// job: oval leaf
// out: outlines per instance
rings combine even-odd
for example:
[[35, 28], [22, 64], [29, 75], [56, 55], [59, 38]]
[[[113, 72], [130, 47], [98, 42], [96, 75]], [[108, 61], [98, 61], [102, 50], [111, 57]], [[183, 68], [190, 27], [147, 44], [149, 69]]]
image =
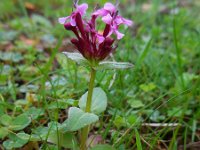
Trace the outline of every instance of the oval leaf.
[[5, 127], [1, 127], [0, 130], [0, 139], [4, 139], [9, 133], [8, 129]]
[[[96, 114], [100, 114], [102, 112], [106, 110], [107, 104], [107, 97], [105, 92], [100, 88], [94, 88], [93, 92], [92, 101], [91, 112]], [[84, 95], [83, 94], [79, 101], [79, 107], [83, 110], [85, 110], [86, 106], [87, 99], [88, 93], [87, 91]]]
[[132, 108], [139, 108], [144, 107], [144, 105], [141, 100], [138, 100], [132, 99], [127, 102], [130, 104]]
[[31, 120], [27, 115], [23, 114], [20, 115], [13, 119], [11, 125], [9, 127], [10, 129], [16, 131], [21, 130], [28, 126], [31, 122]]
[[69, 109], [69, 113], [68, 118], [63, 124], [63, 128], [68, 131], [76, 131], [82, 128], [95, 122], [99, 119], [97, 115], [91, 113], [87, 113], [78, 108], [74, 107], [72, 107]]
[[17, 137], [21, 138], [23, 140], [31, 141], [35, 142], [36, 141], [41, 141], [41, 140], [40, 136], [33, 134], [30, 135], [23, 132], [19, 132], [21, 133], [17, 133]]
[[12, 117], [6, 114], [4, 114], [0, 116], [0, 124], [4, 125], [5, 126], [9, 126], [12, 121]]
[[10, 150], [11, 149], [20, 148], [24, 146], [28, 141], [29, 140], [25, 140], [20, 138], [16, 136], [14, 138], [10, 139], [7, 140], [3, 142], [3, 145], [5, 148]]
[[68, 57], [67, 58], [71, 59], [72, 60], [81, 65], [85, 66], [89, 66], [89, 61], [88, 63], [87, 59], [84, 58], [80, 53], [74, 52], [73, 53], [67, 52], [63, 52], [64, 55]]
[[106, 69], [126, 69], [134, 67], [133, 66], [133, 64], [126, 62], [118, 62], [106, 61], [102, 61], [104, 62], [100, 62], [98, 67], [96, 68], [101, 70]]
[[39, 108], [32, 107], [28, 109], [24, 114], [25, 114], [32, 119], [35, 120], [40, 116], [44, 115], [44, 110]]

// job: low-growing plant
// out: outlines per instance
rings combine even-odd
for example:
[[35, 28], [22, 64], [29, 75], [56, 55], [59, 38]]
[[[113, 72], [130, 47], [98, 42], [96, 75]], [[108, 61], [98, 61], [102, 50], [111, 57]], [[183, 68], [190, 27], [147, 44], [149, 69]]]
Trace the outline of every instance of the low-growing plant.
[[[78, 5], [78, 1], [74, 1], [74, 10], [70, 16], [59, 18], [59, 23], [64, 25], [65, 29], [74, 33], [76, 37], [71, 39], [71, 43], [75, 46], [78, 51], [73, 53], [67, 52], [63, 52], [68, 58], [90, 69], [90, 78], [88, 90], [84, 95], [82, 95], [79, 101], [79, 107], [73, 107], [69, 108], [68, 118], [62, 125], [63, 131], [68, 133], [76, 131], [80, 131], [80, 136], [79, 140], [80, 144], [80, 149], [83, 150], [88, 149], [90, 146], [87, 141], [89, 132], [92, 124], [99, 120], [99, 116], [106, 110], [107, 104], [107, 97], [105, 92], [99, 87], [95, 87], [95, 75], [98, 70], [113, 69], [126, 69], [132, 67], [133, 65], [129, 63], [123, 62], [108, 61], [106, 60], [112, 52], [114, 52], [117, 47], [114, 43], [115, 43], [116, 39], [111, 36], [116, 35], [117, 41], [123, 38], [124, 34], [119, 32], [119, 26], [122, 25], [132, 26], [132, 21], [124, 18], [118, 13], [117, 5], [113, 5], [112, 3], [106, 3], [103, 8], [95, 10], [90, 16], [89, 20], [84, 17], [88, 8], [88, 4], [84, 3], [85, 4]], [[97, 21], [100, 17], [105, 27], [103, 31], [98, 31], [99, 25]]]

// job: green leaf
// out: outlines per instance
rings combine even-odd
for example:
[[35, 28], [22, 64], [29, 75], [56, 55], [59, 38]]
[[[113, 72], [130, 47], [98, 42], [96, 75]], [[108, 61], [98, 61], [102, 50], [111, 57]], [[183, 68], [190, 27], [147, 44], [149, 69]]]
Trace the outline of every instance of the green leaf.
[[[53, 131], [52, 133], [51, 131], [48, 137], [48, 142], [52, 143], [57, 145], [59, 142], [60, 146], [61, 146], [65, 148], [73, 148], [76, 144], [77, 146], [77, 142], [75, 136], [71, 133], [63, 133], [60, 131], [56, 132], [58, 131]], [[59, 138], [58, 136], [59, 134]]]
[[36, 142], [34, 141], [40, 141], [41, 139], [38, 135], [32, 134], [30, 135], [23, 132], [19, 132], [21, 133], [17, 133], [17, 137], [18, 137], [24, 140], [32, 141]]
[[78, 108], [74, 107], [72, 107], [69, 109], [69, 113], [68, 118], [63, 124], [63, 129], [69, 131], [76, 131], [82, 128], [95, 122], [99, 119], [97, 115], [91, 113], [87, 113]]
[[[77, 142], [76, 138], [73, 133], [63, 132], [63, 131], [60, 124], [56, 122], [50, 122], [48, 125], [48, 127], [40, 127], [35, 130], [35, 134], [31, 135], [31, 139], [29, 140], [33, 141], [33, 138], [36, 139], [40, 138], [39, 139], [38, 141], [42, 141], [40, 140], [46, 141], [46, 140], [50, 143], [56, 144], [56, 146], [59, 142], [59, 145], [65, 148], [70, 148], [77, 147]], [[27, 138], [26, 134], [25, 137]], [[29, 136], [30, 138], [30, 135]]]
[[[107, 104], [107, 97], [105, 92], [100, 88], [94, 88], [93, 93], [92, 99], [91, 112], [96, 114], [100, 114], [102, 112], [106, 110]], [[79, 101], [79, 107], [83, 110], [85, 110], [86, 106], [87, 99], [88, 93], [87, 91], [84, 95], [83, 94]]]
[[132, 108], [139, 108], [144, 106], [145, 105], [141, 102], [143, 101], [132, 99], [127, 102], [131, 105]]
[[45, 84], [47, 88], [52, 88], [52, 86], [55, 88], [59, 88], [59, 89], [67, 84], [68, 80], [67, 82], [67, 79], [61, 76], [58, 76], [56, 75], [51, 77], [51, 81], [47, 81]]
[[73, 53], [67, 52], [63, 52], [64, 55], [68, 58], [72, 60], [81, 65], [86, 66], [90, 66], [89, 61], [86, 61], [88, 60], [84, 58], [80, 53], [74, 52]]
[[65, 70], [67, 70], [69, 68], [68, 64], [68, 60], [65, 55], [61, 54], [63, 53], [58, 53], [56, 56], [56, 58], [60, 66]]
[[48, 127], [51, 131], [52, 130], [56, 131], [61, 129], [61, 124], [55, 121], [52, 121], [48, 123]]
[[[176, 83], [175, 81], [175, 86], [176, 88], [181, 90], [182, 88], [182, 81], [183, 83], [184, 81], [184, 85], [187, 87], [189, 87], [193, 82], [192, 81], [196, 79], [198, 79], [198, 75], [196, 75], [192, 73], [184, 72], [182, 76], [181, 78], [181, 76], [177, 78]], [[183, 77], [183, 81], [182, 80]]]
[[22, 130], [23, 129], [28, 126], [31, 122], [31, 120], [26, 114], [22, 114], [13, 119], [9, 127], [9, 129], [16, 131]]
[[0, 130], [0, 139], [4, 139], [9, 133], [8, 129], [5, 127], [1, 127]]
[[165, 116], [159, 114], [161, 113], [157, 110], [153, 111], [150, 115], [150, 119], [155, 122], [159, 122], [160, 120], [164, 120], [165, 118]]
[[111, 146], [106, 144], [101, 144], [99, 145], [94, 146], [96, 147], [91, 148], [91, 150], [114, 150], [116, 149]]
[[19, 33], [13, 30], [8, 30], [10, 31], [0, 31], [0, 41], [11, 41], [17, 38], [17, 37]]
[[116, 116], [114, 122], [113, 120], [114, 125], [118, 128], [122, 127], [126, 127], [127, 123], [125, 119], [126, 118], [124, 118], [120, 116]]
[[49, 109], [66, 109], [68, 107], [68, 103], [67, 100], [63, 99], [64, 100], [59, 100], [51, 102], [48, 106]]
[[98, 67], [97, 65], [97, 69], [103, 70], [104, 69], [126, 69], [134, 67], [133, 66], [133, 64], [126, 62], [118, 62], [106, 61], [102, 61], [104, 62], [100, 62], [99, 65]]
[[44, 115], [44, 110], [42, 109], [37, 108], [33, 107], [31, 108], [30, 108], [23, 114], [25, 114], [30, 117], [30, 118], [34, 120], [38, 118], [40, 116]]
[[135, 115], [130, 114], [132, 115], [128, 116], [127, 120], [130, 125], [134, 125], [132, 124], [136, 123], [137, 119], [137, 116]]
[[9, 126], [12, 121], [12, 117], [6, 114], [2, 114], [4, 115], [0, 116], [0, 123], [5, 126]]
[[38, 127], [34, 129], [33, 130], [33, 134], [34, 134], [40, 138], [42, 140], [46, 141], [48, 139], [49, 131], [50, 130], [52, 130], [47, 127]]
[[20, 148], [24, 146], [28, 141], [29, 140], [25, 140], [20, 138], [16, 135], [11, 135], [13, 136], [8, 136], [11, 138], [3, 142], [3, 145], [5, 148], [10, 150], [11, 149]]
[[5, 53], [1, 52], [0, 53], [0, 60], [8, 61], [17, 62], [21, 62], [19, 61], [23, 60], [23, 58], [22, 54], [15, 52], [5, 52], [7, 53], [3, 52]]
[[154, 83], [150, 83], [148, 84], [141, 84], [140, 87], [143, 91], [148, 92], [153, 90], [157, 87], [156, 86]]
[[9, 140], [5, 140], [7, 141], [3, 142], [3, 145], [6, 149], [10, 150], [15, 148], [19, 148], [23, 147], [26, 143], [28, 141], [21, 140], [15, 141]]
[[176, 106], [178, 107], [174, 107], [167, 111], [167, 115], [170, 117], [181, 117], [183, 113], [183, 109], [181, 109], [181, 107]]

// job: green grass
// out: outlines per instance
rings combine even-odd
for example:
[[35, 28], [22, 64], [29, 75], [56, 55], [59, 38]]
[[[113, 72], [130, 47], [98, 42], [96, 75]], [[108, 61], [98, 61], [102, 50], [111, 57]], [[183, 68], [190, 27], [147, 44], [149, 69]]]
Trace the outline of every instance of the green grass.
[[[145, 0], [134, 3], [127, 0], [121, 1], [121, 13], [127, 18], [131, 18], [135, 24], [131, 29], [120, 29], [127, 34], [118, 44], [118, 48], [114, 54], [114, 59], [117, 61], [132, 62], [135, 68], [123, 71], [115, 71], [117, 70], [97, 72], [96, 87], [101, 86], [106, 92], [109, 100], [107, 110], [101, 118], [100, 124], [95, 124], [95, 129], [91, 133], [101, 135], [108, 145], [112, 145], [121, 150], [126, 149], [156, 149], [160, 147], [168, 149], [176, 149], [182, 147], [187, 150], [187, 144], [199, 141], [200, 137], [198, 133], [200, 128], [199, 122], [200, 114], [200, 65], [199, 61], [200, 53], [200, 18], [199, 14], [200, 4], [197, 0], [187, 2], [185, 6], [180, 6], [180, 2], [160, 0], [152, 0], [149, 4]], [[63, 46], [62, 42], [73, 35], [64, 30], [62, 26], [57, 23], [58, 17], [65, 16], [71, 12], [71, 2], [62, 0], [54, 1], [37, 1], [33, 0], [29, 1], [36, 9], [32, 11], [26, 9], [24, 1], [20, 0], [7, 2], [3, 0], [0, 4], [0, 111], [0, 115], [7, 114], [11, 116], [18, 116], [33, 107], [44, 110], [44, 114], [36, 119], [26, 128], [22, 130], [30, 134], [39, 127], [46, 126], [50, 122], [55, 121], [62, 122], [67, 116], [65, 109], [71, 106], [77, 106], [77, 102], [80, 97], [87, 89], [87, 83], [89, 79], [89, 70], [83, 67], [77, 65], [69, 60], [63, 60], [62, 56], [58, 56], [60, 52], [59, 48]], [[158, 127], [144, 126], [143, 123], [177, 123], [181, 126], [171, 127]], [[60, 100], [65, 100], [67, 107], [64, 109], [59, 106]], [[71, 46], [64, 42], [64, 49], [71, 50]], [[53, 146], [44, 142], [42, 146], [48, 149]], [[2, 147], [2, 143], [9, 138], [0, 139], [0, 150]], [[159, 10], [164, 7], [168, 8], [164, 13]], [[91, 0], [86, 1], [94, 6], [95, 2]], [[144, 5], [150, 7], [147, 11], [144, 10]], [[98, 1], [102, 6], [105, 1]], [[57, 149], [60, 149], [60, 144], [56, 144]], [[35, 13], [40, 16], [32, 17]], [[15, 135], [21, 131], [16, 131]], [[88, 10], [92, 11], [93, 7]]]

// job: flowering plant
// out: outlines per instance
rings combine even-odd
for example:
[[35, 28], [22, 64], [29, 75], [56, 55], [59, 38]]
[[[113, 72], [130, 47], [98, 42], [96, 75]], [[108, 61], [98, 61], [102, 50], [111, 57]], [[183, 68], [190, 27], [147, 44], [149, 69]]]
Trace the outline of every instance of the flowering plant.
[[[121, 40], [125, 35], [119, 31], [119, 26], [124, 25], [130, 26], [134, 23], [132, 21], [124, 18], [119, 14], [117, 7], [110, 3], [106, 3], [103, 8], [95, 10], [91, 15], [91, 19], [86, 19], [84, 16], [89, 6], [85, 3], [78, 6], [78, 1], [74, 1], [74, 7], [75, 9], [70, 16], [59, 18], [59, 23], [64, 25], [64, 29], [71, 31], [75, 34], [75, 38], [71, 38], [71, 43], [75, 46], [79, 53], [75, 52], [74, 53], [64, 52], [67, 57], [75, 61], [80, 64], [88, 66], [91, 68], [91, 73], [88, 92], [87, 92], [80, 98], [79, 105], [80, 108], [74, 107], [70, 107], [68, 118], [63, 124], [66, 131], [76, 131], [81, 129], [80, 144], [80, 149], [83, 150], [87, 149], [90, 146], [86, 144], [87, 142], [88, 134], [90, 129], [90, 125], [98, 120], [98, 115], [106, 110], [107, 104], [107, 98], [105, 92], [100, 88], [94, 88], [96, 71], [99, 69], [124, 69], [132, 67], [132, 64], [119, 62], [105, 61], [112, 52], [117, 48], [114, 44], [116, 40]], [[100, 18], [105, 25], [103, 32], [98, 31], [97, 25], [97, 19]]]

